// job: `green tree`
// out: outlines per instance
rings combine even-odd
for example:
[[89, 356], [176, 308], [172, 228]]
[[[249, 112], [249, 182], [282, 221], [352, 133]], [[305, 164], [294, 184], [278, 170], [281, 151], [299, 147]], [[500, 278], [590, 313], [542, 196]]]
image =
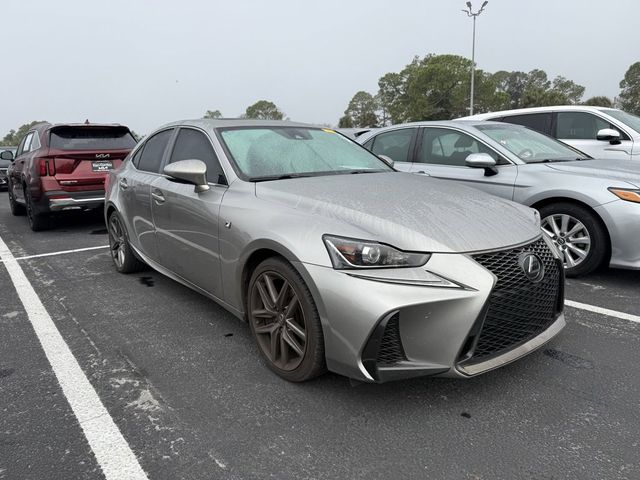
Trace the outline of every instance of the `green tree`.
[[338, 126], [340, 128], [354, 128], [355, 126], [353, 119], [350, 116], [346, 115], [339, 119]]
[[26, 134], [30, 128], [40, 123], [47, 123], [44, 121], [33, 121], [26, 124], [21, 125], [17, 130], [10, 130], [3, 138], [0, 142], [0, 146], [17, 146], [21, 140]]
[[341, 119], [342, 125], [349, 123], [351, 124], [351, 128], [358, 127], [378, 127], [378, 118], [377, 113], [378, 105], [375, 98], [371, 94], [364, 91], [359, 91], [353, 97], [344, 113], [346, 115]]
[[585, 91], [585, 87], [577, 84], [574, 82], [562, 76], [558, 76], [553, 79], [552, 85], [551, 94], [555, 93], [565, 99], [565, 103], [574, 104], [579, 104]]
[[498, 71], [491, 76], [498, 92], [508, 95], [508, 106], [505, 108], [516, 109], [521, 107], [522, 100], [528, 79], [528, 74], [524, 72], [518, 71], [509, 72], [505, 71]]
[[620, 84], [621, 91], [619, 97], [619, 107], [623, 110], [636, 115], [640, 115], [640, 62], [636, 62], [629, 67], [623, 79]]
[[581, 104], [591, 106], [608, 107], [613, 107], [614, 105], [613, 100], [606, 96], [593, 96], [588, 99]]
[[244, 118], [253, 119], [280, 120], [284, 119], [284, 115], [274, 103], [266, 100], [261, 100], [246, 108]]
[[213, 111], [209, 110], [207, 110], [202, 118], [207, 119], [218, 119], [223, 117], [222, 113], [218, 110]]

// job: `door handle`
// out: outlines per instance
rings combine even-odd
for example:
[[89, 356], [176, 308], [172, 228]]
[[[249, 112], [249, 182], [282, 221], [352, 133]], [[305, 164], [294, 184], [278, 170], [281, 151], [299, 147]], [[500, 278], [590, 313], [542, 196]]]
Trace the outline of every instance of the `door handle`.
[[127, 180], [123, 178], [123, 179], [120, 180], [119, 185], [122, 190], [126, 190], [128, 188], [128, 184]]
[[151, 193], [152, 198], [159, 204], [161, 204], [165, 202], [165, 198], [160, 190], [154, 189]]

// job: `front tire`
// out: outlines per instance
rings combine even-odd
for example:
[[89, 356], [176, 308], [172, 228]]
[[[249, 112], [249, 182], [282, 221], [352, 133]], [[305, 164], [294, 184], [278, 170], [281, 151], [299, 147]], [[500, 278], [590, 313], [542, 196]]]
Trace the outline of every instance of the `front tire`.
[[124, 274], [133, 273], [143, 270], [146, 265], [136, 257], [129, 243], [127, 235], [122, 221], [118, 213], [114, 209], [108, 217], [107, 223], [109, 239], [109, 244], [111, 256], [117, 271]]
[[544, 206], [540, 210], [542, 228], [551, 238], [560, 251], [565, 268], [565, 272], [568, 277], [576, 277], [588, 274], [600, 267], [605, 262], [608, 249], [608, 236], [604, 227], [594, 213], [585, 207], [570, 203], [558, 203]]
[[8, 192], [10, 208], [12, 215], [17, 216], [21, 216], [25, 215], [26, 211], [25, 206], [18, 203], [17, 202], [13, 193], [13, 187], [9, 181], [8, 183]]
[[276, 256], [262, 262], [254, 271], [250, 280], [247, 295], [247, 315], [251, 330], [261, 353], [269, 368], [281, 377], [291, 382], [303, 382], [319, 376], [326, 371], [324, 351], [324, 343], [320, 319], [314, 301], [308, 288], [299, 273], [286, 261]]

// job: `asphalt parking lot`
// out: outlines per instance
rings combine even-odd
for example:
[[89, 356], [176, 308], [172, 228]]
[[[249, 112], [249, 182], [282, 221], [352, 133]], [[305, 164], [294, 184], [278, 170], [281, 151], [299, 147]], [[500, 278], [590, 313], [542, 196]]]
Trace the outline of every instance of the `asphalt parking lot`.
[[[607, 271], [582, 279], [568, 281], [566, 299], [628, 315], [605, 314], [568, 306], [566, 330], [545, 348], [510, 366], [467, 381], [427, 378], [380, 385], [355, 384], [332, 373], [306, 384], [290, 384], [272, 374], [262, 362], [247, 326], [207, 299], [151, 270], [126, 277], [115, 272], [106, 248], [107, 234], [100, 215], [78, 215], [62, 220], [54, 231], [32, 233], [23, 217], [11, 217], [4, 191], [0, 203], [0, 236], [13, 255], [108, 413], [100, 414], [112, 419], [149, 479], [256, 478], [295, 479], [313, 478], [560, 479], [640, 479], [640, 380], [637, 363], [640, 346], [640, 272]], [[103, 479], [102, 468], [86, 438], [87, 422], [80, 422], [69, 404], [68, 392], [76, 388], [55, 374], [4, 263], [0, 267], [0, 479]]]

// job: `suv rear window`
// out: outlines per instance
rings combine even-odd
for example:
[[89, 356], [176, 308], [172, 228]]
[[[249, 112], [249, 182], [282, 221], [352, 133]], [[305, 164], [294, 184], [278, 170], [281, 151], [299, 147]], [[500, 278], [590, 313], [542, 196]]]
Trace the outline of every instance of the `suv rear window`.
[[136, 145], [136, 141], [127, 127], [57, 127], [50, 132], [50, 148], [64, 150], [106, 150], [131, 149]]

